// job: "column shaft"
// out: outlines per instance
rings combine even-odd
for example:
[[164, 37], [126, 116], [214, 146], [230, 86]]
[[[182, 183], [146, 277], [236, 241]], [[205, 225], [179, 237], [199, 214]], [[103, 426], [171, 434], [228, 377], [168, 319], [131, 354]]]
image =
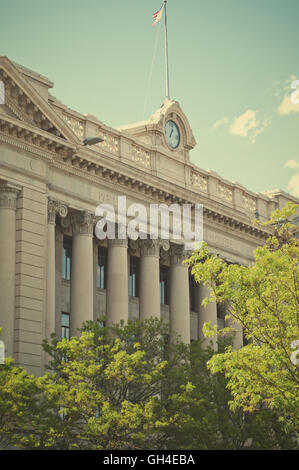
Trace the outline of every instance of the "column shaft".
[[128, 303], [129, 299], [128, 294], [128, 265], [127, 244], [127, 240], [122, 240], [116, 239], [114, 240], [109, 240], [108, 255], [107, 284], [107, 312], [108, 324], [115, 324], [120, 322], [121, 320], [128, 321]]
[[78, 335], [78, 329], [82, 327], [83, 322], [93, 319], [93, 302], [94, 298], [93, 289], [93, 223], [91, 214], [86, 213], [82, 213], [72, 217], [73, 229], [72, 254], [71, 275], [71, 316], [70, 320], [71, 330], [71, 335]]
[[16, 201], [19, 191], [13, 188], [5, 186], [0, 187], [0, 327], [2, 327], [2, 333], [1, 337], [5, 344], [5, 355], [12, 357], [14, 350], [14, 334], [15, 312], [15, 290], [16, 236]]
[[140, 276], [139, 303], [140, 320], [145, 320], [151, 317], [160, 318], [160, 302], [159, 269], [159, 244], [158, 240], [143, 240], [141, 243]]
[[55, 222], [51, 223], [49, 220], [47, 230], [47, 289], [46, 302], [47, 300], [46, 309], [46, 316], [45, 333], [46, 339], [50, 337], [51, 333], [55, 332]]
[[217, 306], [216, 302], [209, 303], [206, 307], [202, 305], [203, 299], [210, 296], [210, 291], [209, 287], [202, 284], [198, 284], [197, 288], [198, 304], [198, 312], [199, 316], [198, 327], [198, 333], [199, 339], [203, 339], [203, 346], [205, 347], [212, 346], [215, 351], [217, 351], [217, 337], [210, 338], [206, 338], [203, 333], [202, 329], [205, 322], [210, 322], [213, 326], [217, 325]]
[[173, 247], [171, 257], [171, 273], [170, 278], [171, 282], [170, 287], [170, 335], [171, 339], [174, 337], [175, 333], [181, 336], [182, 341], [186, 343], [190, 343], [190, 313], [189, 290], [189, 279], [188, 266], [183, 264], [182, 264], [187, 255], [184, 251], [182, 247]]
[[233, 349], [240, 349], [243, 345], [243, 330], [242, 326], [239, 322], [235, 321], [233, 317], [231, 317], [226, 320], [225, 321], [225, 327], [232, 327], [234, 330], [233, 345]]

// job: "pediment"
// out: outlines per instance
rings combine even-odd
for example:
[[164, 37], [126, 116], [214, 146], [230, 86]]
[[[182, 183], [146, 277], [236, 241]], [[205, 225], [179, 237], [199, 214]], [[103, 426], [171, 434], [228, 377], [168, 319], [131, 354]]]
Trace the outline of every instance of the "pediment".
[[0, 105], [1, 118], [6, 115], [11, 118], [15, 118], [21, 122], [46, 132], [64, 140], [72, 144], [78, 144], [80, 141], [73, 131], [53, 108], [45, 98], [42, 92], [38, 92], [38, 87], [32, 85], [26, 74], [22, 72], [21, 68], [12, 62], [6, 57], [0, 57], [0, 81], [4, 82], [5, 92], [5, 104]]
[[149, 122], [154, 125], [162, 132], [164, 132], [164, 128], [167, 120], [172, 119], [178, 121], [180, 128], [183, 133], [184, 142], [184, 146], [188, 148], [188, 150], [195, 148], [196, 143], [191, 127], [187, 118], [185, 114], [182, 110], [178, 102], [173, 100], [165, 100], [162, 106], [151, 117]]
[[[125, 126], [119, 128], [119, 130], [127, 132], [146, 144], [161, 150], [162, 152], [169, 153], [174, 157], [188, 159], [189, 151], [194, 148], [196, 144], [190, 124], [185, 114], [182, 110], [178, 102], [173, 100], [165, 100], [160, 108], [151, 116], [149, 120]], [[176, 122], [180, 130], [181, 136], [181, 142], [178, 148], [173, 150], [169, 148], [165, 139], [165, 125], [168, 120], [172, 120]]]

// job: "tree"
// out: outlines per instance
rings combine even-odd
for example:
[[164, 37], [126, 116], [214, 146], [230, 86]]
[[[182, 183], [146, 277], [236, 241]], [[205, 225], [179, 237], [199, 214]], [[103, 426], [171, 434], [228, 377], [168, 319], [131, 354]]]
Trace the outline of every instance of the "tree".
[[49, 371], [43, 377], [34, 377], [21, 368], [14, 366], [12, 360], [8, 358], [4, 368], [0, 368], [0, 437], [3, 446], [32, 449], [238, 449], [246, 448], [292, 448], [292, 443], [289, 436], [283, 432], [274, 412], [266, 410], [249, 415], [241, 410], [231, 411], [228, 405], [231, 395], [226, 386], [227, 381], [222, 373], [212, 374], [207, 367], [207, 362], [215, 352], [211, 349], [203, 349], [200, 340], [190, 346], [182, 343], [177, 339], [173, 342], [168, 342], [168, 325], [156, 318], [142, 322], [138, 321], [107, 327], [100, 322], [88, 322], [83, 326], [80, 337], [60, 341], [53, 335], [51, 342], [44, 341], [44, 348], [51, 357], [48, 367]]
[[[295, 230], [290, 221], [299, 206], [289, 203], [283, 210], [274, 212], [267, 225], [271, 225], [274, 230], [264, 246], [257, 248], [254, 253], [255, 261], [253, 265], [248, 267], [228, 264], [217, 256], [211, 255], [205, 243], [188, 261], [196, 281], [209, 285], [212, 294], [203, 303], [214, 301], [227, 305], [227, 318], [231, 317], [233, 321], [241, 323], [248, 344], [239, 350], [234, 350], [229, 345], [223, 353], [214, 355], [208, 362], [209, 367], [213, 373], [224, 373], [227, 380], [227, 385], [232, 395], [230, 406], [233, 411], [239, 408], [249, 412], [256, 410], [271, 409], [276, 411], [286, 430], [298, 432], [299, 418], [298, 370], [291, 358], [293, 342], [299, 339], [298, 317], [299, 311], [298, 286], [298, 268], [299, 244], [294, 235]], [[215, 334], [215, 329], [208, 324], [205, 330], [207, 334]], [[223, 328], [222, 334], [231, 334], [233, 329]]]
[[[161, 398], [165, 390], [165, 378], [170, 368], [175, 365], [179, 352], [185, 345], [174, 347], [170, 357], [167, 345], [167, 327], [162, 321], [151, 319], [144, 324], [138, 321], [109, 327], [103, 326], [102, 321], [97, 323], [87, 322], [82, 329], [80, 337], [73, 337], [69, 340], [57, 341], [54, 336], [51, 344], [44, 342], [45, 349], [52, 357], [49, 367], [51, 372], [44, 376], [44, 385], [48, 394], [55, 397], [58, 411], [61, 416], [61, 421], [57, 429], [52, 429], [51, 437], [56, 448], [63, 449], [152, 449], [165, 447], [166, 443], [163, 428], [169, 417], [161, 405]], [[164, 358], [168, 355], [168, 361]]]

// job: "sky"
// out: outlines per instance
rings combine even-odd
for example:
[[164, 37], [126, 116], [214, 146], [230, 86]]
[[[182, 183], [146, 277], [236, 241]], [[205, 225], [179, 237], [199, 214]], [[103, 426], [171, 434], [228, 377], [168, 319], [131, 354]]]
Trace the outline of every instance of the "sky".
[[[299, 197], [299, 104], [294, 104], [298, 96], [290, 84], [299, 79], [298, 23], [299, 19], [299, 0], [167, 0], [170, 86], [170, 98], [179, 102], [190, 123], [197, 145], [190, 155], [190, 160], [200, 168], [213, 170], [227, 180], [238, 182], [252, 191], [281, 189]], [[165, 98], [165, 76], [163, 22], [152, 27], [152, 15], [162, 4], [162, 0], [0, 0], [0, 54], [47, 77], [55, 84], [50, 92], [69, 107], [83, 113], [92, 114], [108, 126], [115, 127], [149, 118], [161, 105]]]

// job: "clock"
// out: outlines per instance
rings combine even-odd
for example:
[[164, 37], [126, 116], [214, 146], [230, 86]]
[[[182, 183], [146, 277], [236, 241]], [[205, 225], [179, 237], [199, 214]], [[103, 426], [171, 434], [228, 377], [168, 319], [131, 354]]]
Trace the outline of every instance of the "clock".
[[168, 120], [165, 126], [165, 137], [167, 142], [170, 147], [170, 148], [175, 149], [179, 146], [180, 142], [180, 132], [179, 128], [176, 123], [171, 120]]

